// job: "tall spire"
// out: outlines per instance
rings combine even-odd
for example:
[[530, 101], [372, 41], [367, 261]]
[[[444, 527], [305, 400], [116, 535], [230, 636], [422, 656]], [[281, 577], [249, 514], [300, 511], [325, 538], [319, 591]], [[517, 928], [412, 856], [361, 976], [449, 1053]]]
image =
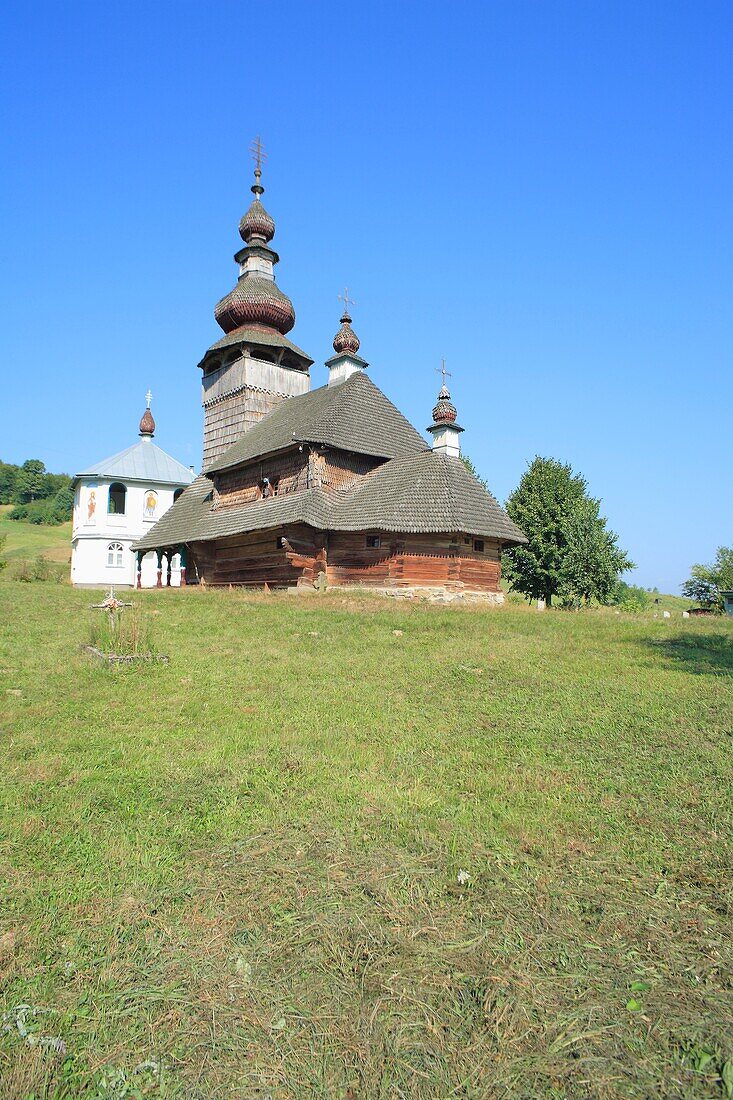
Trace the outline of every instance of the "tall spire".
[[237, 286], [216, 305], [215, 318], [226, 334], [242, 326], [262, 325], [283, 335], [292, 329], [295, 322], [295, 315], [291, 300], [276, 287], [273, 268], [280, 258], [269, 246], [275, 232], [275, 223], [262, 204], [260, 197], [264, 192], [261, 180], [263, 162], [266, 156], [259, 135], [250, 148], [255, 163], [254, 182], [251, 189], [255, 197], [239, 224], [239, 232], [246, 246], [236, 254], [235, 259], [239, 264], [240, 274]]

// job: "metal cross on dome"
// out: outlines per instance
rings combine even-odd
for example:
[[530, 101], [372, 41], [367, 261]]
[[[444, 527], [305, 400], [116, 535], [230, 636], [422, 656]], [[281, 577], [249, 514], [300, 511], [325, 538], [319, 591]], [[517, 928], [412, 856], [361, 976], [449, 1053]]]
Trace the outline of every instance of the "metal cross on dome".
[[267, 155], [264, 150], [261, 141], [260, 135], [258, 135], [251, 144], [250, 147], [250, 153], [255, 163], [256, 171], [261, 172], [263, 162], [267, 159]]
[[446, 370], [445, 365], [445, 360], [444, 357], [441, 361], [441, 368], [434, 368], [434, 370], [442, 375], [442, 383], [445, 387], [445, 381], [446, 377], [452, 377], [452, 373]]
[[146, 400], [146, 407], [150, 410], [150, 406], [153, 396], [149, 388], [148, 389], [146, 395], [145, 394]]
[[348, 291], [348, 287], [345, 287], [343, 294], [337, 295], [338, 299], [344, 301], [344, 310], [348, 315], [349, 311], [349, 305], [353, 305], [357, 304], [355, 300], [350, 298]]

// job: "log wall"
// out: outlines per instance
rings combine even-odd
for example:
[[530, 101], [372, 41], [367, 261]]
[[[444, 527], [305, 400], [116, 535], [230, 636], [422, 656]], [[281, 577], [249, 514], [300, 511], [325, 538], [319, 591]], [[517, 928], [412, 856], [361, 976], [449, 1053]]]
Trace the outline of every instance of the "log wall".
[[290, 451], [262, 459], [215, 475], [214, 503], [217, 508], [233, 507], [262, 499], [262, 481], [265, 476], [269, 479], [274, 496], [312, 487], [340, 490], [350, 489], [381, 463], [380, 459], [336, 450], [323, 453], [304, 445], [302, 452], [298, 447]]
[[380, 587], [442, 586], [458, 589], [465, 587], [476, 591], [500, 592], [500, 553], [498, 541], [484, 540], [485, 551], [481, 553], [473, 551], [473, 539], [443, 535], [403, 535], [375, 532], [380, 535], [381, 545], [378, 549], [366, 548], [366, 533], [329, 533], [328, 549], [327, 582], [333, 585], [368, 585]]
[[193, 546], [190, 557], [199, 579], [208, 584], [283, 587], [316, 585], [320, 573], [324, 573], [329, 586], [415, 587], [424, 586], [491, 592], [500, 592], [500, 551], [498, 542], [484, 539], [485, 551], [479, 554], [473, 550], [473, 540], [442, 535], [406, 535], [401, 537], [379, 531], [381, 546], [375, 549], [366, 547], [366, 533], [321, 532], [304, 525], [295, 525], [277, 530], [253, 532]]

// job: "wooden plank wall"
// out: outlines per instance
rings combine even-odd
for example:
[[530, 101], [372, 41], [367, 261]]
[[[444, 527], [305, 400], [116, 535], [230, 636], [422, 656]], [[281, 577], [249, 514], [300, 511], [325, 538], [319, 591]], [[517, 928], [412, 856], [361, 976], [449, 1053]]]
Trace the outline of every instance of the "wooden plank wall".
[[261, 484], [264, 477], [268, 477], [276, 496], [308, 487], [308, 454], [295, 449], [280, 455], [272, 456], [215, 476], [215, 507], [220, 508], [232, 507], [252, 502], [262, 498], [262, 489]]
[[192, 554], [199, 580], [203, 579], [207, 585], [240, 585], [258, 587], [266, 583], [272, 587], [291, 587], [300, 583], [314, 584], [320, 571], [325, 568], [324, 535], [302, 524], [275, 530], [262, 530], [195, 545]]
[[381, 545], [378, 549], [366, 548], [366, 533], [321, 532], [304, 525], [294, 525], [277, 530], [253, 532], [194, 546], [191, 556], [198, 574], [207, 584], [284, 587], [315, 584], [320, 573], [325, 571], [328, 585], [361, 585], [379, 587], [444, 586], [448, 588], [493, 592], [499, 591], [500, 555], [498, 542], [485, 540], [485, 553], [474, 553], [472, 541], [455, 540], [449, 535], [397, 537], [389, 533], [380, 533]]
[[500, 556], [498, 542], [484, 540], [485, 550], [482, 554], [473, 551], [473, 540], [455, 539], [449, 535], [406, 535], [400, 540], [390, 533], [380, 533], [381, 547], [374, 550], [366, 547], [366, 533], [331, 533], [329, 537], [327, 579], [329, 584], [342, 584], [408, 587], [414, 585], [442, 586], [495, 592], [499, 590], [500, 572]]

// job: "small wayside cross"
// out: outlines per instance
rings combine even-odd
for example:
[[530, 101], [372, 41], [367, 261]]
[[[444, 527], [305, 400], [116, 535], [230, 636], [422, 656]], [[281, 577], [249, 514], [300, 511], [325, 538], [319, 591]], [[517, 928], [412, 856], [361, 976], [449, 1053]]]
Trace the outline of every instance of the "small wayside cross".
[[348, 287], [345, 287], [343, 294], [337, 295], [338, 299], [344, 301], [344, 311], [347, 315], [349, 312], [349, 305], [355, 305], [357, 302], [349, 297]]
[[452, 377], [452, 373], [446, 370], [445, 363], [444, 357], [441, 361], [441, 368], [434, 368], [434, 370], [442, 375], [442, 383], [445, 387], [445, 381], [446, 377]]

